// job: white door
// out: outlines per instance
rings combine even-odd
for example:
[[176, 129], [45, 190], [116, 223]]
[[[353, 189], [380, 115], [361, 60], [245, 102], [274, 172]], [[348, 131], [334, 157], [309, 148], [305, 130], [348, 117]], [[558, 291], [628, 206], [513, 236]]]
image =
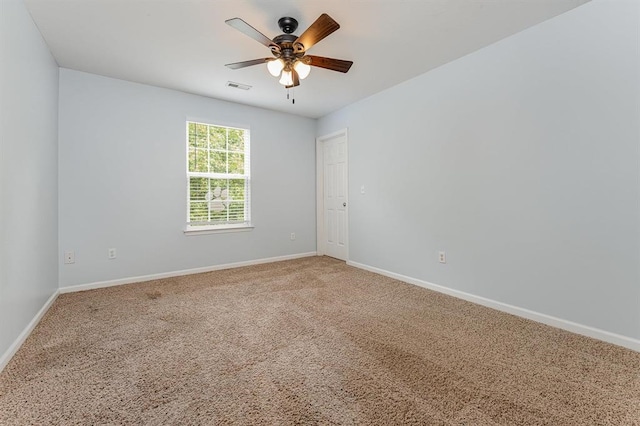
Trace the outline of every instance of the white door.
[[333, 137], [322, 140], [323, 166], [323, 205], [324, 227], [323, 237], [324, 254], [339, 259], [346, 261], [348, 256], [348, 238], [347, 231], [348, 227], [347, 202], [347, 137], [346, 132], [342, 132]]

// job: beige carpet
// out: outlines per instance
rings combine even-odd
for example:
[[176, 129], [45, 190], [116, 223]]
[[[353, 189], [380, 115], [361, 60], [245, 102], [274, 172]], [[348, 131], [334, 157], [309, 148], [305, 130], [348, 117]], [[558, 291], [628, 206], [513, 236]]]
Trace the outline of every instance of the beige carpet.
[[290, 424], [553, 425], [640, 425], [640, 353], [585, 338], [350, 267], [329, 258], [310, 258], [61, 295], [0, 377], [0, 425], [51, 424], [259, 424], [272, 425]]

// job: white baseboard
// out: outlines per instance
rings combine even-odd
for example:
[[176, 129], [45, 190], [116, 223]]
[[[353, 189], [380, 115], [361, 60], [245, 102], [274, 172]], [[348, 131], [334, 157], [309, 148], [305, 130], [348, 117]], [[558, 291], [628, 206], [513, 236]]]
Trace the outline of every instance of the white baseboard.
[[354, 267], [372, 272], [441, 293], [521, 317], [561, 329], [617, 345], [639, 352], [640, 352], [640, 340], [635, 339], [555, 317], [471, 294], [418, 279], [387, 271], [382, 269], [348, 260], [347, 264]]
[[62, 287], [58, 290], [61, 294], [108, 287], [141, 282], [180, 276], [241, 267], [275, 262], [315, 256], [316, 252], [303, 253], [267, 258], [203, 267], [155, 274], [104, 281], [90, 283], [71, 286]]
[[[620, 335], [518, 307], [442, 286], [356, 262], [348, 261], [348, 265], [376, 273], [411, 284], [432, 290], [518, 316], [572, 332], [621, 346], [640, 352], [640, 340]], [[304, 253], [225, 264], [170, 272], [91, 283], [82, 285], [63, 287], [54, 292], [15, 341], [0, 358], [0, 372], [3, 370], [56, 299], [59, 294], [88, 290], [165, 278], [268, 263], [313, 256], [318, 254], [315, 252]]]
[[5, 352], [0, 358], [0, 373], [3, 370], [22, 345], [39, 322], [56, 299], [60, 291], [56, 290], [50, 297], [14, 342]]

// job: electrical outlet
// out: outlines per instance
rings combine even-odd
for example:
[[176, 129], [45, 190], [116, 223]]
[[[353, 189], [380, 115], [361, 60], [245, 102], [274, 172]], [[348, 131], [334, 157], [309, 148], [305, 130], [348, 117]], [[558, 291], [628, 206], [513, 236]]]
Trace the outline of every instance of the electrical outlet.
[[109, 248], [108, 251], [108, 258], [111, 259], [115, 259], [117, 257], [116, 250], [115, 248]]
[[74, 264], [75, 262], [75, 255], [74, 251], [65, 251], [64, 254], [64, 264]]
[[290, 236], [290, 240], [292, 241], [296, 240], [296, 235], [295, 233], [291, 233]]
[[440, 251], [438, 255], [438, 259], [440, 263], [446, 263], [446, 253], [444, 251]]

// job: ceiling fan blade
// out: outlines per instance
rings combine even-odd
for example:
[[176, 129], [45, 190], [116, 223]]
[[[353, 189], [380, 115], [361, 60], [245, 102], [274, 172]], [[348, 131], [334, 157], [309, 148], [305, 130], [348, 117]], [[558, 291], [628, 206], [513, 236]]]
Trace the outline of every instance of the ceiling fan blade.
[[227, 64], [225, 66], [231, 69], [238, 69], [250, 66], [261, 64], [269, 61], [273, 59], [271, 58], [260, 58], [262, 59], [257, 59], [240, 62]]
[[341, 27], [340, 25], [328, 15], [324, 13], [306, 30], [302, 34], [294, 43], [294, 47], [300, 44], [303, 46], [303, 50], [307, 50], [320, 41]]
[[270, 39], [250, 25], [240, 18], [233, 18], [225, 21], [227, 24], [273, 50], [280, 50], [280, 47]]
[[284, 86], [288, 89], [289, 88], [295, 87], [300, 85], [300, 81], [298, 73], [295, 69], [292, 69], [291, 72], [292, 76], [293, 84], [288, 86]]
[[309, 59], [309, 65], [323, 68], [344, 73], [348, 72], [353, 63], [352, 61], [343, 60], [311, 55], [307, 55], [304, 57]]

